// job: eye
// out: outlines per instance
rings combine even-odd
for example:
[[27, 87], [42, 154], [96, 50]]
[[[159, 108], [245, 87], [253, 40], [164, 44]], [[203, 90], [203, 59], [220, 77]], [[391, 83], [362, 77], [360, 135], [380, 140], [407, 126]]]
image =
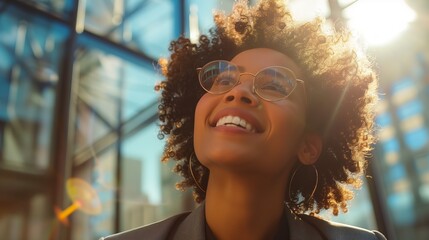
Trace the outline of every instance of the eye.
[[263, 81], [265, 82], [261, 85], [259, 85], [259, 89], [263, 91], [270, 91], [279, 93], [283, 95], [287, 95], [288, 93], [288, 92], [284, 86], [279, 82], [274, 80], [270, 80], [272, 81]]
[[292, 75], [288, 73], [286, 69], [275, 67], [271, 67], [266, 69], [265, 69], [258, 74], [255, 80], [255, 86], [259, 93], [263, 95], [268, 98], [281, 98], [286, 96], [290, 94], [294, 87], [294, 80]]
[[216, 86], [223, 87], [233, 85], [235, 84], [235, 80], [234, 75], [227, 72], [228, 73], [220, 73], [216, 78], [213, 85], [218, 85]]

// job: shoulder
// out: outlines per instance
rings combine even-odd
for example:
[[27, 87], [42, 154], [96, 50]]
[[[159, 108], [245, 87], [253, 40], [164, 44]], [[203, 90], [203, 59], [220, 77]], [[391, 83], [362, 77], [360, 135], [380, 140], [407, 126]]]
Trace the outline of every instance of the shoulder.
[[129, 240], [140, 239], [163, 240], [167, 239], [172, 240], [195, 239], [203, 239], [205, 235], [205, 217], [204, 204], [202, 204], [191, 212], [179, 214], [162, 221], [131, 230], [116, 234], [100, 239], [101, 240]]
[[170, 233], [174, 231], [179, 224], [189, 215], [189, 211], [185, 213], [182, 213], [171, 217], [161, 221], [137, 228], [126, 231], [105, 237], [104, 237], [99, 240], [123, 240], [146, 239], [167, 239]]
[[299, 218], [311, 225], [320, 233], [330, 240], [344, 240], [348, 239], [359, 240], [387, 240], [380, 232], [373, 230], [368, 230], [361, 228], [349, 225], [328, 221], [311, 216], [302, 214], [299, 217]]

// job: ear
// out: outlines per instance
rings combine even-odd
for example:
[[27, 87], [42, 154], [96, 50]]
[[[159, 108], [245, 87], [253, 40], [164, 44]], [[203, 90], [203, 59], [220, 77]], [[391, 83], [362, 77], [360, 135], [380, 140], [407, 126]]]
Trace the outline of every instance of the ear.
[[323, 145], [322, 139], [320, 135], [316, 134], [306, 134], [303, 139], [299, 148], [298, 153], [298, 158], [301, 163], [305, 165], [311, 165], [315, 163], [318, 159], [321, 153]]

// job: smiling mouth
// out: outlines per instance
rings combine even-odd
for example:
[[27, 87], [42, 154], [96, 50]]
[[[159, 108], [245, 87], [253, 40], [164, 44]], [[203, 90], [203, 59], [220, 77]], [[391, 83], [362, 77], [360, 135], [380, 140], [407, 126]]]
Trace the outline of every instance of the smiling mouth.
[[225, 116], [219, 119], [216, 124], [216, 127], [220, 126], [233, 127], [238, 127], [243, 129], [252, 133], [254, 133], [256, 132], [253, 126], [245, 120], [237, 116], [227, 115], [229, 116]]

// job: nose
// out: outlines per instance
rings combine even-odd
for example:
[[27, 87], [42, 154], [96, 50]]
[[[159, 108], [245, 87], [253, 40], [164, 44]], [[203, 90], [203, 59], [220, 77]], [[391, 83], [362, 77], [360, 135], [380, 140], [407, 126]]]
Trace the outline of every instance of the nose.
[[260, 99], [257, 97], [253, 87], [253, 81], [252, 76], [246, 77], [242, 76], [239, 82], [235, 87], [225, 94], [224, 101], [229, 102], [237, 101], [244, 104], [251, 106], [255, 106], [259, 105], [259, 103]]

